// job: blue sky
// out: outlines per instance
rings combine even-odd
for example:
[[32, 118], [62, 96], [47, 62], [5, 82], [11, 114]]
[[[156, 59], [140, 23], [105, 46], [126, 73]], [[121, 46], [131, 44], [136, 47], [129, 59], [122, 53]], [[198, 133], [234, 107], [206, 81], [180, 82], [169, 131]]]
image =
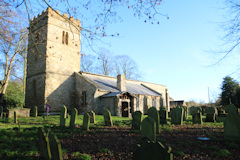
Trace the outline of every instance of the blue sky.
[[[163, 16], [158, 17], [160, 24], [153, 25], [148, 23], [144, 23], [144, 19], [134, 18], [131, 12], [124, 8], [120, 8], [118, 11], [124, 22], [113, 23], [107, 26], [107, 33], [120, 33], [120, 37], [103, 38], [104, 43], [98, 42], [93, 46], [96, 48], [105, 48], [115, 55], [127, 55], [136, 61], [142, 74], [142, 80], [158, 84], [166, 85], [169, 90], [170, 97], [176, 100], [184, 100], [186, 101], [193, 100], [198, 102], [203, 101], [208, 102], [208, 86], [210, 90], [210, 97], [211, 101], [215, 101], [219, 97], [221, 84], [224, 77], [230, 74], [237, 81], [239, 77], [235, 74], [231, 74], [237, 69], [239, 56], [237, 53], [233, 53], [222, 61], [216, 65], [209, 67], [221, 58], [222, 54], [213, 53], [212, 51], [220, 50], [222, 42], [220, 38], [224, 36], [224, 33], [220, 26], [221, 22], [225, 21], [224, 17], [227, 13], [226, 7], [222, 0], [164, 0], [161, 6], [161, 13], [169, 15], [169, 19]], [[83, 45], [82, 50], [85, 54], [97, 55], [91, 50]], [[64, 11], [64, 7], [59, 5], [53, 8]]]
[[[208, 102], [208, 86], [210, 91], [210, 97], [211, 101], [215, 101], [219, 97], [222, 79], [229, 74], [235, 71], [239, 57], [236, 53], [229, 56], [217, 65], [209, 67], [221, 58], [222, 54], [213, 53], [212, 51], [216, 51], [220, 49], [222, 43], [221, 39], [224, 35], [223, 31], [220, 26], [226, 19], [223, 18], [228, 14], [223, 1], [217, 0], [204, 0], [200, 1], [196, 0], [167, 0], [162, 5], [162, 13], [169, 15], [169, 20], [164, 17], [159, 17], [160, 25], [145, 24], [143, 19], [135, 18], [122, 8], [121, 13], [124, 22], [113, 24], [108, 26], [108, 32], [120, 32], [120, 38], [108, 38], [103, 40], [111, 45], [100, 44], [96, 44], [100, 47], [105, 47], [116, 55], [123, 54], [128, 55], [136, 61], [143, 75], [143, 80], [149, 82], [165, 85], [168, 87], [170, 96], [176, 100], [193, 100], [198, 102], [203, 101]], [[87, 53], [94, 54], [90, 50], [82, 49]], [[237, 80], [237, 75], [233, 73], [232, 77]]]

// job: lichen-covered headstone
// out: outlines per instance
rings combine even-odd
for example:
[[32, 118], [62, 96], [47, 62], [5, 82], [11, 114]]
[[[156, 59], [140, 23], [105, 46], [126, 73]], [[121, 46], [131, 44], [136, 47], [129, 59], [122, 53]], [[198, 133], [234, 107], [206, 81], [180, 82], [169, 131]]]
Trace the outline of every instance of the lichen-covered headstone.
[[160, 124], [167, 124], [168, 112], [167, 112], [165, 107], [160, 107], [159, 115], [160, 119]]
[[160, 122], [159, 115], [157, 109], [154, 107], [150, 107], [152, 108], [149, 108], [148, 112], [148, 116], [152, 118], [156, 123], [156, 133], [160, 133], [160, 127], [159, 129]]
[[96, 124], [95, 123], [95, 112], [93, 111], [91, 111], [88, 113], [90, 117], [90, 123]]
[[132, 116], [133, 120], [132, 118], [132, 129], [135, 130], [141, 130], [141, 126], [143, 115], [141, 111], [135, 111]]
[[156, 123], [152, 118], [148, 116], [149, 117], [145, 118], [142, 122], [141, 129], [141, 137], [142, 139], [146, 139], [152, 141], [156, 141]]
[[198, 112], [193, 113], [192, 116], [192, 120], [193, 124], [202, 124], [202, 116], [201, 112], [198, 111]]
[[173, 154], [171, 152], [171, 147], [166, 146], [168, 147], [163, 146], [160, 142], [155, 142], [145, 141], [141, 144], [138, 144], [138, 145], [133, 155], [133, 160], [173, 160]]
[[39, 127], [38, 130], [38, 139], [40, 151], [40, 155], [42, 158], [43, 159], [50, 160], [52, 156], [51, 155], [51, 150], [50, 148], [49, 139], [45, 132], [43, 128]]
[[89, 130], [90, 120], [90, 115], [87, 113], [85, 113], [83, 119], [83, 130], [88, 131]]
[[111, 115], [111, 114], [109, 110], [105, 110], [103, 113], [104, 119], [104, 124], [107, 126], [113, 126]]
[[75, 127], [77, 118], [78, 112], [76, 108], [74, 108], [71, 113], [70, 123], [70, 127], [74, 127], [73, 128]]
[[206, 110], [206, 117], [205, 122], [216, 122], [216, 117], [217, 109], [214, 107], [207, 107]]
[[38, 115], [38, 107], [36, 105], [33, 109], [33, 117], [37, 117]]
[[18, 119], [17, 113], [14, 111], [14, 123], [17, 123]]
[[183, 123], [183, 109], [182, 108], [178, 106], [179, 107], [173, 108], [172, 109], [171, 124], [180, 125], [184, 124]]
[[67, 110], [66, 106], [64, 106], [61, 108], [60, 119], [60, 126], [65, 126], [66, 124]]
[[240, 114], [239, 116], [236, 112], [237, 110], [236, 108], [232, 103], [229, 107], [228, 111], [228, 115], [225, 119], [224, 124], [224, 137], [227, 139], [233, 140], [240, 141]]
[[63, 160], [61, 145], [61, 144], [58, 139], [56, 135], [50, 132], [49, 135], [49, 142], [51, 150], [51, 152], [52, 160]]

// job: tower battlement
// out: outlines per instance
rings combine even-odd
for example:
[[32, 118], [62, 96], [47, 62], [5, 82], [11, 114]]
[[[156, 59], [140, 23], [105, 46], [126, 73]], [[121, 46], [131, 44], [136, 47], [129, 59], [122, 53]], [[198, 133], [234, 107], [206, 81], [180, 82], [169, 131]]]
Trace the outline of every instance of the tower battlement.
[[[61, 14], [62, 13], [58, 10], [53, 10], [52, 8], [48, 7], [46, 11], [45, 9], [42, 13], [39, 13], [37, 17], [36, 15], [35, 17], [31, 19], [30, 23], [33, 24], [37, 23], [41, 20], [42, 20], [47, 16], [51, 15], [52, 16], [58, 17], [58, 19], [61, 19], [63, 21], [68, 21], [76, 25], [76, 27], [80, 27], [81, 25], [81, 21], [79, 19], [75, 19], [75, 18], [71, 16], [69, 18], [68, 14], [65, 13]], [[60, 18], [61, 17], [63, 18]]]

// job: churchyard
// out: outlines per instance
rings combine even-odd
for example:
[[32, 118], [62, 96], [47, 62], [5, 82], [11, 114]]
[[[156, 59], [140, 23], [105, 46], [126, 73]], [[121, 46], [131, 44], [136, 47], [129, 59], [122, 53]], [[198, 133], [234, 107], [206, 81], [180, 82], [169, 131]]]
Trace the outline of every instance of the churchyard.
[[1, 117], [0, 122], [0, 159], [21, 159], [25, 160], [30, 159], [43, 159], [39, 156], [50, 157], [58, 159], [149, 159], [152, 155], [158, 160], [160, 155], [166, 159], [240, 159], [240, 153], [239, 114], [234, 107], [229, 107], [228, 115], [222, 114], [213, 108], [203, 111], [196, 107], [190, 108], [188, 113], [186, 108], [179, 107], [172, 109], [169, 116], [163, 108], [158, 111], [154, 108], [149, 109], [148, 115], [142, 115], [139, 111], [134, 113], [133, 118], [111, 116], [109, 111], [104, 111], [104, 115], [95, 115], [93, 111], [82, 115], [78, 115], [77, 110], [73, 110], [67, 114], [67, 109], [63, 107], [61, 111], [61, 115], [47, 116], [38, 116], [35, 108], [31, 117], [24, 118], [20, 117], [7, 118]]

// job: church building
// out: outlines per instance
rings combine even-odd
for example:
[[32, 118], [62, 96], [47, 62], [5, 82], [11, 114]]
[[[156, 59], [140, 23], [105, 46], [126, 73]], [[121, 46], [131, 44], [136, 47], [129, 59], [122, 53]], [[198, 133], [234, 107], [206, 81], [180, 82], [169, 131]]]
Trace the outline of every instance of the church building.
[[81, 31], [80, 20], [70, 17], [66, 14], [61, 15], [60, 11], [55, 11], [50, 8], [48, 9], [32, 19], [29, 28], [29, 37], [27, 61], [27, 69], [26, 88], [25, 103], [26, 107], [31, 108], [38, 105], [39, 112], [44, 113], [45, 111], [45, 103], [47, 103], [51, 106], [50, 113], [55, 114], [59, 113], [62, 106], [65, 105], [70, 110], [75, 107], [81, 115], [92, 110], [97, 114], [102, 114], [103, 110], [109, 109], [112, 115], [127, 117], [131, 117], [131, 114], [135, 111], [141, 111], [145, 114], [147, 114], [148, 108], [153, 106], [159, 109], [160, 106], [164, 106], [168, 110], [170, 109], [168, 91], [166, 86], [140, 81], [126, 79], [124, 75], [119, 75], [116, 77], [111, 77], [92, 73], [80, 72], [80, 61], [81, 39], [80, 35]]

